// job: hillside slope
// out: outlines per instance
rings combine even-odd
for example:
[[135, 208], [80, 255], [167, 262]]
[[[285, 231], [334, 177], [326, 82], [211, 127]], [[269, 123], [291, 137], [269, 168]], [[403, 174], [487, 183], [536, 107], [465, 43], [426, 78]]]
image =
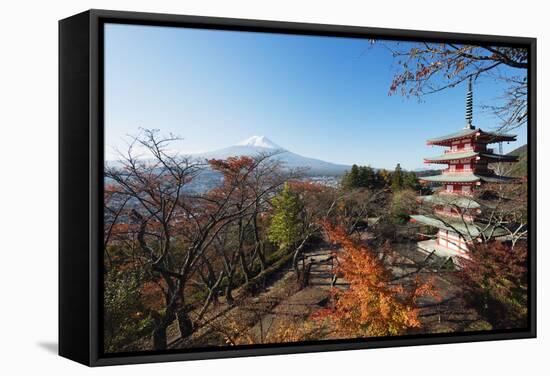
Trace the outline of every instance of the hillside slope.
[[510, 155], [518, 156], [518, 162], [511, 165], [508, 175], [513, 176], [520, 177], [528, 175], [528, 151], [527, 144], [525, 144], [508, 153]]

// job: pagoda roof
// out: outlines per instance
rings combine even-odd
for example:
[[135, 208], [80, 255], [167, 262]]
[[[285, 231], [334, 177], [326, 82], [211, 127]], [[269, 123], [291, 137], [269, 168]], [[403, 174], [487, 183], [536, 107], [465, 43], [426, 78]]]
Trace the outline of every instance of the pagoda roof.
[[486, 175], [470, 173], [448, 173], [446, 174], [420, 177], [419, 180], [429, 182], [454, 183], [472, 183], [481, 181], [488, 183], [509, 183], [518, 180], [515, 178], [497, 175]]
[[411, 215], [410, 217], [415, 221], [423, 224], [441, 229], [458, 232], [462, 235], [468, 236], [474, 238], [483, 233], [486, 236], [492, 235], [494, 237], [502, 236], [507, 234], [506, 230], [502, 228], [496, 228], [491, 225], [487, 225], [479, 223], [473, 223], [457, 220], [453, 220], [443, 221], [442, 219], [430, 216], [422, 215]]
[[478, 156], [496, 161], [514, 162], [518, 160], [517, 156], [504, 155], [487, 152], [466, 151], [464, 152], [447, 153], [439, 156], [425, 158], [424, 161], [427, 163], [444, 163], [451, 160], [464, 159], [470, 159], [478, 157]]
[[428, 204], [437, 205], [452, 205], [467, 209], [475, 209], [480, 208], [480, 204], [472, 198], [461, 195], [453, 194], [436, 194], [432, 195], [420, 196], [418, 198], [424, 203]]
[[464, 128], [457, 132], [452, 133], [447, 135], [426, 140], [428, 145], [433, 144], [433, 145], [446, 144], [451, 141], [468, 138], [473, 138], [473, 137], [486, 139], [487, 143], [492, 143], [504, 141], [515, 141], [517, 136], [508, 134], [493, 132], [486, 132], [480, 129], [472, 128]]

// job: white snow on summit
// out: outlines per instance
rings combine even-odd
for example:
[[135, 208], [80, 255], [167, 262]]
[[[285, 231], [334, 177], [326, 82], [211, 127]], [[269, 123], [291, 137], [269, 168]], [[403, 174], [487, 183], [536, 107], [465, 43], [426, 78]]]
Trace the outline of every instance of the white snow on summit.
[[306, 169], [308, 175], [315, 176], [338, 176], [342, 175], [344, 171], [349, 170], [350, 166], [336, 164], [302, 156], [289, 151], [276, 144], [264, 136], [253, 136], [232, 146], [204, 153], [193, 154], [196, 157], [204, 160], [217, 159], [226, 159], [230, 157], [247, 156], [256, 156], [262, 153], [278, 152], [272, 157], [283, 162], [284, 166], [288, 168], [302, 168]]
[[264, 136], [253, 136], [238, 143], [237, 142], [237, 146], [246, 146], [261, 147], [265, 148], [281, 150], [282, 148]]

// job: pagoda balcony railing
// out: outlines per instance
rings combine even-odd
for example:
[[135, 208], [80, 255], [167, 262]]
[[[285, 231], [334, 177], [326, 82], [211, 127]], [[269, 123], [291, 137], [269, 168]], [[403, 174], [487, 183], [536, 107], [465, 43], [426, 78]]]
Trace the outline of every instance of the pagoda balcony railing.
[[470, 146], [471, 147], [466, 147], [460, 148], [453, 150], [454, 149], [449, 149], [444, 151], [445, 154], [449, 154], [460, 153], [470, 151], [474, 151], [474, 147]]
[[460, 169], [454, 169], [456, 170], [446, 169], [442, 170], [442, 173], [445, 174], [452, 174], [467, 173], [471, 173], [475, 171], [473, 168], [464, 168]]
[[472, 197], [474, 196], [474, 192], [472, 191], [454, 191], [449, 191], [443, 188], [439, 188], [441, 189], [435, 191], [439, 194], [451, 196]]

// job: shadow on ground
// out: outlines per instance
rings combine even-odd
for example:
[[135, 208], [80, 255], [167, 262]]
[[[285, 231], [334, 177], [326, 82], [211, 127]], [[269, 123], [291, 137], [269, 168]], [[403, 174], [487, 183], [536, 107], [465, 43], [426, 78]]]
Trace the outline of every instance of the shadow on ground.
[[58, 343], [56, 342], [52, 342], [42, 341], [44, 342], [39, 342], [38, 341], [37, 346], [50, 353], [56, 355], [58, 354]]

